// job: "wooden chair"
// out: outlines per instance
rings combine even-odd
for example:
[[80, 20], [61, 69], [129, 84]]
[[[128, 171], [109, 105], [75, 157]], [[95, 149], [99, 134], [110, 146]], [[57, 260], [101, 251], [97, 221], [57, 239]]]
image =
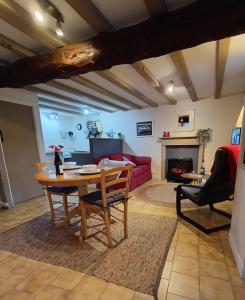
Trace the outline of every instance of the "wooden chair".
[[[106, 235], [108, 242], [107, 247], [112, 248], [113, 246], [110, 226], [113, 221], [117, 221], [123, 223], [124, 227], [124, 238], [128, 238], [128, 208], [129, 190], [132, 168], [131, 166], [125, 166], [106, 170], [101, 170], [101, 190], [90, 193], [80, 197], [81, 226], [80, 231], [80, 239], [85, 240], [90, 237], [96, 237], [98, 240], [97, 234], [101, 233]], [[88, 226], [87, 222], [89, 218], [102, 222], [94, 225]], [[121, 218], [112, 214], [112, 208], [118, 212], [123, 214], [123, 218]], [[96, 229], [101, 228], [89, 235], [88, 234], [88, 229]], [[119, 184], [123, 186], [119, 189], [113, 190], [113, 186], [117, 185]], [[120, 173], [124, 171], [125, 177], [119, 178]], [[123, 204], [123, 210], [117, 207], [119, 204]], [[104, 243], [101, 239], [100, 241]]]
[[[68, 200], [68, 196], [74, 196], [78, 198], [78, 195], [73, 193], [79, 192], [78, 191], [78, 187], [76, 186], [61, 187], [55, 186], [44, 186], [45, 191], [46, 191], [49, 203], [51, 215], [51, 217], [53, 225], [57, 225], [63, 223], [69, 226], [71, 217], [70, 211], [78, 206], [78, 201], [74, 202]], [[53, 163], [51, 162], [42, 162], [40, 163], [36, 163], [36, 168], [38, 172], [44, 172], [47, 167], [53, 165]], [[53, 196], [57, 196], [62, 197], [62, 200], [57, 197], [51, 197]], [[77, 216], [79, 215], [73, 215], [75, 216], [73, 217]]]

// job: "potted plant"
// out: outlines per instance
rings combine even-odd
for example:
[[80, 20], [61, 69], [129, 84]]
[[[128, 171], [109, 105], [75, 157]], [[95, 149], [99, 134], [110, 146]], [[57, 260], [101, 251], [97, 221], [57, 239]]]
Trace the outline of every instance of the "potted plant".
[[204, 161], [205, 153], [205, 149], [208, 143], [211, 142], [212, 138], [213, 130], [210, 128], [206, 128], [208, 129], [198, 129], [196, 133], [196, 136], [197, 140], [202, 147], [202, 159], [201, 170], [201, 174], [205, 174], [205, 165]]

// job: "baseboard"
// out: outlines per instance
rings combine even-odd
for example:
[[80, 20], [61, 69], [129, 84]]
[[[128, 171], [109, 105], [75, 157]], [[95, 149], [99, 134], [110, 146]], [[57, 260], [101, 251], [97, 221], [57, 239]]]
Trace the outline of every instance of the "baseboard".
[[239, 271], [241, 278], [245, 279], [245, 264], [242, 260], [239, 252], [236, 245], [233, 237], [231, 231], [229, 232], [229, 236], [228, 238], [233, 254]]

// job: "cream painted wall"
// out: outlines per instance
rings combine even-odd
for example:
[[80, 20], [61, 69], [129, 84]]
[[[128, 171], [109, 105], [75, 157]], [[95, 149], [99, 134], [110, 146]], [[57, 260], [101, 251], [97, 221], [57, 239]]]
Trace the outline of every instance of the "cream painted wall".
[[[152, 157], [153, 161], [153, 170], [154, 176], [160, 178], [161, 170], [161, 145], [157, 138], [161, 136], [163, 131], [170, 131], [172, 136], [194, 136], [197, 129], [209, 127], [213, 129], [213, 141], [208, 145], [205, 156], [206, 168], [210, 169], [213, 161], [215, 150], [221, 145], [230, 143], [231, 130], [235, 126], [243, 104], [243, 95], [239, 95], [220, 99], [206, 99], [196, 103], [188, 101], [184, 101], [175, 106], [161, 106], [157, 108], [152, 108], [141, 110], [135, 110], [128, 112], [117, 112], [112, 114], [102, 112], [99, 117], [101, 121], [105, 132], [112, 129], [116, 132], [121, 132], [124, 136], [124, 151], [141, 155], [148, 155]], [[195, 127], [193, 132], [175, 132], [175, 121], [176, 112], [182, 112], [194, 109], [195, 115]], [[145, 121], [154, 121], [154, 137], [136, 138], [136, 122]]]
[[[233, 209], [231, 227], [229, 235], [229, 239], [232, 250], [239, 270], [241, 277], [245, 278], [245, 236], [244, 232], [245, 224], [245, 165], [242, 164], [244, 152], [245, 142], [245, 119], [244, 117], [243, 122], [242, 136], [243, 136], [241, 143], [240, 162], [237, 173], [236, 185], [235, 196], [235, 200]], [[244, 103], [245, 106], [245, 100]]]

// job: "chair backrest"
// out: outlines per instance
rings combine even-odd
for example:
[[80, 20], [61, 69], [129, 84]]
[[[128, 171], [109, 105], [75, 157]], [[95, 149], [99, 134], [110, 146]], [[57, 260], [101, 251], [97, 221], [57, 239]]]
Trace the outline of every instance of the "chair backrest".
[[211, 202], [214, 203], [220, 202], [226, 200], [234, 193], [235, 183], [231, 178], [230, 173], [234, 170], [231, 170], [231, 166], [229, 162], [229, 155], [228, 151], [224, 146], [216, 150], [214, 162], [211, 175], [205, 184], [200, 195], [199, 200], [199, 204], [206, 204]]
[[[130, 183], [132, 171], [132, 166], [126, 165], [128, 166], [125, 166], [114, 168], [107, 170], [102, 169], [101, 172], [101, 183], [102, 203], [103, 207], [107, 207], [107, 199], [111, 197], [115, 197], [120, 194], [123, 194], [125, 198], [128, 198]], [[121, 188], [113, 190], [113, 186], [117, 185], [118, 184], [123, 184]], [[124, 173], [124, 177], [119, 178], [119, 177], [122, 172]]]

